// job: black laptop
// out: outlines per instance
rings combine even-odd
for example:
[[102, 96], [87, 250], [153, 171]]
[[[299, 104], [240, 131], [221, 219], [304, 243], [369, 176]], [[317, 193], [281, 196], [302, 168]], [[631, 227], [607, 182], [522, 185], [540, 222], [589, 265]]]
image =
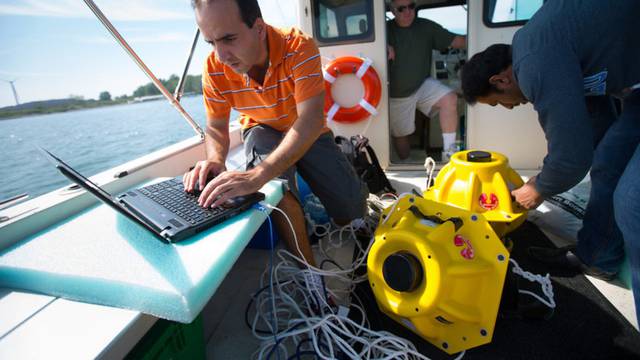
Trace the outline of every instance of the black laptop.
[[200, 192], [189, 193], [185, 192], [181, 179], [173, 178], [161, 182], [125, 192], [115, 197], [110, 194], [83, 176], [47, 150], [40, 148], [63, 175], [95, 196], [100, 200], [125, 216], [142, 226], [163, 241], [168, 242], [178, 242], [249, 209], [252, 205], [265, 199], [264, 194], [259, 192], [233, 198], [222, 205], [214, 208], [202, 208], [197, 201]]

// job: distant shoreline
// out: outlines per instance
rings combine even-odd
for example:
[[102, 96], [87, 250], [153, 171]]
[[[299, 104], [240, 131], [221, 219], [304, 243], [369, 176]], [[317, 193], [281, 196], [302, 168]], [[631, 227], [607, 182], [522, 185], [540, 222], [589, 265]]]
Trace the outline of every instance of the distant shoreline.
[[[71, 96], [65, 99], [55, 99], [30, 102], [12, 106], [0, 108], [0, 121], [14, 119], [34, 115], [40, 115], [109, 106], [137, 102], [142, 102], [160, 99], [162, 96], [154, 84], [150, 82], [137, 88], [132, 95], [124, 95], [112, 98], [110, 93], [106, 91], [101, 92], [98, 99], [87, 99]], [[202, 94], [201, 75], [187, 75], [184, 79], [183, 88], [184, 96]], [[159, 79], [164, 88], [172, 92], [177, 88], [180, 78], [175, 74], [170, 76], [167, 80]]]
[[[23, 108], [12, 107], [0, 109], [0, 121], [5, 120], [11, 120], [34, 115], [43, 115], [55, 113], [64, 112], [87, 109], [123, 104], [127, 104], [127, 100], [109, 101], [86, 100], [85, 104], [76, 102], [63, 105], [55, 105], [51, 106], [41, 105], [34, 105], [33, 107]], [[34, 104], [32, 103], [27, 103], [22, 105]]]
[[[150, 96], [138, 98], [126, 98], [115, 100], [107, 100], [103, 101], [91, 99], [90, 100], [76, 99], [60, 99], [40, 101], [26, 103], [15, 106], [0, 108], [0, 121], [5, 120], [13, 120], [29, 116], [38, 115], [42, 115], [88, 109], [125, 104], [131, 104], [152, 101], [163, 100], [165, 97]], [[183, 94], [184, 97], [198, 95], [202, 95], [195, 93]]]

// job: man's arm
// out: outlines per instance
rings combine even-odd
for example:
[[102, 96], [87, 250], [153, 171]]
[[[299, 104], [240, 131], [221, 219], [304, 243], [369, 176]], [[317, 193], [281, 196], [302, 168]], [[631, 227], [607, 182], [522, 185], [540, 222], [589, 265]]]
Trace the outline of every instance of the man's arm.
[[321, 134], [324, 124], [323, 108], [324, 104], [324, 92], [320, 93], [296, 105], [298, 118], [287, 132], [282, 141], [264, 161], [254, 168], [245, 172], [237, 171], [227, 171], [221, 174], [209, 183], [203, 191], [200, 198], [201, 206], [218, 206], [230, 198], [251, 193], [257, 191], [267, 182], [281, 174], [301, 158]]
[[197, 182], [200, 189], [204, 189], [208, 177], [212, 176], [216, 176], [225, 170], [225, 163], [229, 148], [229, 138], [228, 119], [222, 118], [218, 119], [208, 119], [207, 124], [205, 138], [205, 143], [206, 159], [202, 161], [197, 162], [194, 169], [184, 175], [183, 180], [184, 187], [186, 191], [193, 191]]
[[387, 40], [387, 51], [388, 61], [394, 61], [395, 59], [395, 51], [394, 47], [395, 43], [393, 25], [394, 20], [389, 20], [386, 22]]
[[527, 99], [533, 103], [546, 137], [548, 153], [544, 160], [544, 164], [540, 173], [523, 187], [512, 192], [518, 202], [529, 209], [540, 204], [543, 199], [570, 189], [582, 180], [590, 168], [594, 150], [592, 120], [587, 111], [583, 87], [583, 79], [578, 59], [565, 49], [544, 48], [544, 50], [530, 54], [514, 65], [520, 87]]
[[265, 183], [281, 174], [300, 159], [317, 139], [321, 132], [324, 126], [324, 117], [323, 112], [325, 91], [304, 101], [296, 105], [299, 116], [292, 126], [287, 132], [282, 141], [270, 155], [254, 169], [258, 173]]

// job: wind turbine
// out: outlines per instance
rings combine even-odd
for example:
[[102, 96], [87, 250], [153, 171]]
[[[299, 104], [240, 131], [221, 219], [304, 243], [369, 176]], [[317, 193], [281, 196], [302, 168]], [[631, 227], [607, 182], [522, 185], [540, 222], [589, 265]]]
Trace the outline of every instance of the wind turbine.
[[19, 100], [16, 89], [15, 88], [14, 82], [18, 80], [17, 78], [13, 80], [10, 80], [0, 79], [1, 80], [9, 83], [12, 89], [16, 105], [20, 105]]

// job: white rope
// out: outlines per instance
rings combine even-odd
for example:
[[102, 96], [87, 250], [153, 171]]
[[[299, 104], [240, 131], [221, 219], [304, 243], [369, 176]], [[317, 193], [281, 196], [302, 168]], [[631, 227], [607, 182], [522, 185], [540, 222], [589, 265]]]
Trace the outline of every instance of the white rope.
[[513, 270], [514, 273], [532, 282], [537, 282], [541, 284], [542, 291], [547, 298], [547, 300], [543, 299], [538, 295], [532, 292], [525, 290], [517, 290], [521, 293], [529, 295], [535, 298], [548, 307], [554, 309], [556, 305], [554, 298], [553, 286], [551, 282], [550, 275], [547, 273], [544, 277], [540, 275], [531, 273], [522, 269], [515, 260], [511, 259], [510, 258], [510, 262], [514, 265]]
[[[361, 300], [353, 293], [353, 302], [349, 308], [361, 320], [357, 323], [347, 316], [346, 308], [337, 311], [325, 301], [320, 301], [304, 280], [310, 274], [321, 275], [325, 278], [345, 281], [352, 288], [358, 281], [366, 281], [366, 275], [355, 279], [355, 270], [362, 265], [373, 242], [373, 236], [369, 246], [359, 254], [349, 269], [322, 270], [311, 266], [296, 256], [284, 250], [277, 251], [280, 261], [271, 271], [267, 267], [261, 278], [261, 286], [272, 281], [271, 291], [262, 291], [254, 297], [255, 315], [251, 322], [253, 335], [263, 342], [251, 358], [266, 359], [288, 358], [296, 354], [298, 350], [307, 354], [313, 353], [317, 357], [323, 359], [335, 359], [341, 357], [352, 359], [429, 359], [417, 351], [414, 345], [409, 341], [384, 331], [371, 331]], [[354, 221], [349, 225], [332, 231], [326, 238], [331, 239], [331, 235], [337, 235], [343, 244], [343, 234], [353, 235], [355, 228], [365, 231], [375, 229], [375, 225], [366, 218]], [[297, 263], [304, 263], [307, 267], [301, 270]], [[334, 290], [326, 289], [330, 296], [335, 296]], [[266, 205], [286, 216], [282, 210]], [[258, 329], [266, 330], [266, 334], [259, 333]], [[287, 218], [289, 224], [293, 232], [292, 222]], [[274, 318], [277, 328], [273, 329]]]
[[373, 118], [372, 116], [369, 116], [367, 120], [366, 120], [367, 122], [364, 128], [360, 134], [363, 136], [366, 134], [372, 122]]
[[424, 164], [425, 170], [427, 174], [427, 180], [425, 190], [429, 189], [432, 183], [433, 175], [434, 171], [436, 167], [436, 163], [434, 159], [430, 157], [427, 157]]

